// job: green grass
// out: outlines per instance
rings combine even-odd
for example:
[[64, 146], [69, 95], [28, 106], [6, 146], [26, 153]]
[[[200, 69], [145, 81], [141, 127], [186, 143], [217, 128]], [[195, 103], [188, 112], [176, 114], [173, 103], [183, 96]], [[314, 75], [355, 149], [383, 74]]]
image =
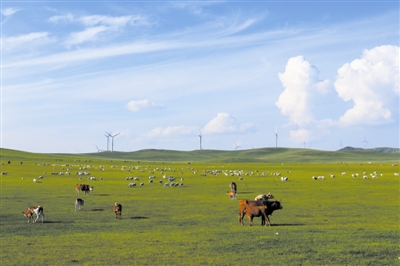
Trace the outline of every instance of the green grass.
[[[361, 153], [339, 152], [327, 155], [317, 153], [315, 163], [311, 152], [302, 150], [249, 150], [234, 159], [233, 152], [215, 154], [219, 159], [214, 162], [206, 155], [185, 160], [185, 154], [174, 153], [173, 157], [182, 159], [173, 162], [165, 160], [167, 152], [157, 155], [163, 161], [153, 160], [145, 161], [104, 152], [112, 157], [94, 157], [100, 154], [86, 155], [37, 154], [2, 149], [1, 154], [1, 171], [9, 174], [1, 176], [1, 255], [0, 260], [2, 265], [396, 265], [400, 262], [399, 241], [399, 177], [393, 174], [400, 171], [395, 157], [379, 159], [373, 152]], [[244, 198], [253, 199], [256, 195], [269, 192], [282, 201], [283, 209], [274, 212], [271, 218], [272, 227], [262, 227], [260, 218], [255, 218], [254, 226], [250, 227], [246, 216], [242, 227], [238, 222], [238, 200]], [[21, 212], [28, 206], [37, 204], [44, 206], [45, 223], [28, 224]], [[88, 195], [80, 195], [85, 201], [85, 210], [74, 212], [75, 188], [76, 183], [88, 183], [96, 188]], [[184, 179], [184, 186], [173, 188], [156, 184], [147, 184], [148, 176], [155, 175], [157, 181], [162, 178], [161, 170], [165, 174]], [[238, 181], [238, 176], [213, 175], [206, 172], [216, 170], [229, 171], [239, 169], [254, 175], [243, 175], [243, 181]], [[231, 201], [225, 193], [231, 181], [238, 183], [237, 201]], [[127, 188], [126, 176], [140, 177], [145, 187]], [[115, 200], [123, 205], [122, 220], [116, 220], [112, 210]], [[97, 181], [79, 180], [76, 171], [90, 171]], [[384, 175], [374, 179], [362, 180], [363, 172], [370, 173], [374, 171]], [[326, 180], [318, 181], [312, 180], [312, 175], [324, 175]], [[278, 172], [290, 179], [286, 182], [281, 182], [280, 177], [272, 174]], [[67, 172], [72, 175], [51, 175], [52, 172]], [[31, 181], [40, 175], [45, 175], [37, 184]], [[244, 163], [239, 157], [247, 155], [248, 163]], [[352, 178], [351, 173], [360, 173], [359, 178]], [[92, 169], [79, 170], [79, 167], [88, 166]], [[265, 161], [267, 157], [274, 158], [270, 163]], [[128, 167], [140, 167], [127, 172]], [[337, 178], [330, 178], [329, 174], [335, 174]], [[261, 176], [262, 172], [268, 173], [266, 177]]]

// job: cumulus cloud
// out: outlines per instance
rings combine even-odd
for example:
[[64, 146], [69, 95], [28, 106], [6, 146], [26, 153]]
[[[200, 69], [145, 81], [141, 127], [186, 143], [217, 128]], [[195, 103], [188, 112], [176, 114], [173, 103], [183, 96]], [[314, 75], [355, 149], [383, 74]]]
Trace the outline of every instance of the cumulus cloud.
[[127, 108], [132, 111], [135, 112], [145, 109], [160, 109], [165, 107], [163, 105], [152, 102], [146, 99], [145, 100], [141, 100], [135, 101], [136, 100], [131, 101], [127, 104]]
[[329, 80], [320, 81], [318, 78], [319, 72], [317, 68], [313, 66], [301, 56], [297, 56], [289, 59], [284, 73], [279, 73], [279, 78], [282, 84], [285, 89], [276, 103], [276, 106], [281, 109], [282, 114], [288, 116], [290, 120], [299, 126], [304, 126], [314, 121], [315, 120], [311, 109], [312, 103], [318, 94], [325, 94], [329, 85]]
[[211, 120], [210, 122], [205, 125], [202, 131], [205, 134], [219, 133], [240, 132], [244, 132], [248, 131], [253, 130], [255, 129], [255, 125], [251, 123], [237, 124], [234, 117], [233, 117], [228, 113], [218, 113], [216, 117]]
[[341, 116], [339, 122], [345, 125], [350, 125], [363, 124], [372, 125], [385, 123], [391, 121], [394, 112], [398, 112], [399, 82], [399, 47], [387, 45], [376, 47], [370, 50], [365, 50], [361, 58], [353, 61], [342, 66], [338, 71], [338, 75], [334, 85], [339, 96], [345, 101], [353, 101], [354, 105], [351, 109], [347, 110], [345, 114]]

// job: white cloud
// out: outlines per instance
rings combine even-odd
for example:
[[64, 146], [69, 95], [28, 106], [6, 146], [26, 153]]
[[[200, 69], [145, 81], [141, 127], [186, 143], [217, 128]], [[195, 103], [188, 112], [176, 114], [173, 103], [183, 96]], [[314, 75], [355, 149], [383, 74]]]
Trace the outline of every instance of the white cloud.
[[283, 92], [276, 103], [276, 106], [281, 109], [282, 114], [289, 116], [290, 120], [299, 126], [304, 126], [314, 121], [314, 117], [311, 108], [312, 103], [316, 96], [326, 93], [330, 82], [327, 80], [322, 81], [318, 80], [319, 70], [314, 66], [313, 66], [301, 56], [297, 56], [289, 59], [284, 73], [279, 73], [279, 77], [285, 90]]
[[206, 124], [202, 130], [202, 133], [207, 134], [219, 133], [240, 132], [244, 132], [249, 131], [255, 129], [255, 125], [251, 123], [247, 123], [238, 125], [233, 117], [228, 113], [218, 113], [216, 117], [212, 119], [209, 123]]
[[139, 15], [135, 16], [123, 16], [115, 17], [98, 15], [77, 17], [70, 13], [64, 15], [51, 17], [49, 20], [54, 23], [64, 22], [65, 23], [75, 23], [80, 24], [86, 28], [82, 31], [76, 32], [72, 32], [69, 36], [65, 42], [65, 45], [68, 46], [79, 44], [90, 41], [98, 41], [100, 33], [104, 33], [117, 32], [121, 30], [128, 25], [133, 26], [141, 26], [150, 24], [147, 18]]
[[136, 100], [130, 101], [127, 105], [128, 109], [134, 112], [136, 112], [145, 109], [160, 109], [165, 107], [163, 105], [152, 102], [148, 101], [150, 100], [144, 99], [146, 100], [142, 100], [134, 101]]
[[45, 43], [51, 41], [48, 37], [49, 34], [46, 32], [34, 32], [32, 33], [31, 33], [14, 37], [10, 37], [2, 38], [3, 48], [4, 50], [8, 51], [14, 49], [18, 47], [25, 46], [23, 47], [29, 46], [31, 47], [32, 45], [45, 42]]
[[194, 134], [198, 131], [198, 127], [190, 126], [186, 126], [180, 125], [182, 126], [178, 126], [162, 127], [158, 127], [150, 131], [149, 133], [145, 134], [146, 139], [147, 138], [153, 138], [169, 136], [174, 135], [183, 135]]
[[72, 32], [66, 41], [64, 44], [68, 46], [86, 42], [89, 41], [95, 41], [97, 35], [108, 30], [107, 27], [101, 26], [97, 27], [94, 27], [88, 28], [83, 31], [79, 32]]
[[391, 121], [394, 112], [398, 114], [399, 78], [399, 47], [386, 45], [377, 47], [370, 50], [365, 50], [362, 57], [344, 65], [338, 71], [338, 75], [335, 84], [335, 88], [339, 96], [345, 101], [353, 101], [354, 105], [352, 109], [347, 110], [345, 114], [341, 116], [339, 122], [345, 125], [364, 124], [371, 125], [385, 123]]
[[17, 12], [21, 10], [20, 9], [12, 7], [10, 8], [6, 8], [1, 10], [2, 15], [7, 17], [12, 15]]

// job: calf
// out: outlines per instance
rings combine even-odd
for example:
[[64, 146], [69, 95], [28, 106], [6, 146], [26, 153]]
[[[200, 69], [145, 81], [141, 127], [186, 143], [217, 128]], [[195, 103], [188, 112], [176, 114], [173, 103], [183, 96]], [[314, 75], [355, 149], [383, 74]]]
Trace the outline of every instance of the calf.
[[236, 200], [236, 193], [233, 191], [227, 191], [226, 194], [228, 194], [231, 200]]
[[[28, 218], [28, 223], [31, 218], [34, 224], [35, 223], [41, 215], [42, 219], [42, 224], [44, 221], [44, 216], [43, 207], [39, 206], [30, 206], [23, 212], [22, 212], [24, 216]], [[33, 214], [37, 215], [36, 216], [36, 218], [34, 221]]]
[[116, 215], [116, 219], [121, 219], [122, 211], [122, 205], [116, 202], [115, 201], [114, 210], [114, 211]]
[[266, 214], [267, 219], [265, 220], [262, 216], [262, 225], [264, 225], [266, 220], [269, 226], [270, 222], [268, 216], [272, 214], [274, 210], [284, 209], [283, 208], [280, 202], [281, 201], [275, 200], [276, 201], [260, 200], [255, 201], [251, 200], [241, 200], [239, 203], [239, 222], [242, 226], [243, 224], [243, 218], [245, 214], [246, 214], [248, 210], [255, 206], [263, 206], [267, 207]]
[[77, 198], [75, 202], [75, 211], [78, 209], [79, 212], [81, 209], [81, 207], [83, 211], [84, 205], [84, 200], [79, 198]]

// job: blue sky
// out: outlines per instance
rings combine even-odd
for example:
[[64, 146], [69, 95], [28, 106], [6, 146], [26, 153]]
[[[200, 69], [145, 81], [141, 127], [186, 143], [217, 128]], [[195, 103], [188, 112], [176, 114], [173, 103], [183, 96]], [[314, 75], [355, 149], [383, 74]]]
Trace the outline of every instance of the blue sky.
[[157, 1], [153, 2], [117, 1], [104, 2], [56, 1], [43, 2], [27, 1], [2, 1], [1, 40], [1, 147], [34, 152], [56, 152], [81, 153], [107, 149], [106, 132], [119, 135], [114, 138], [114, 151], [132, 151], [150, 148], [181, 150], [198, 150], [201, 131], [203, 148], [225, 150], [273, 147], [278, 133], [278, 147], [307, 148], [323, 150], [337, 150], [343, 146], [364, 147], [399, 147], [399, 1], [354, 2], [338, 1], [263, 1], [247, 2], [211, 1]]

